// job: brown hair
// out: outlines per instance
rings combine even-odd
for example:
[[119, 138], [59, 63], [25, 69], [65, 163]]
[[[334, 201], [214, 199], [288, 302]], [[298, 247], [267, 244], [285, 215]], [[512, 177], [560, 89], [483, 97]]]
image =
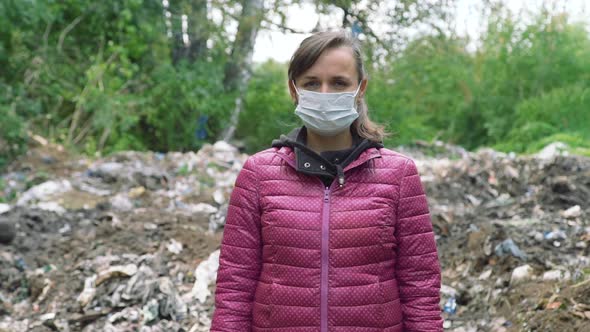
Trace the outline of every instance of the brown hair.
[[[288, 70], [288, 77], [290, 81], [295, 81], [295, 79], [311, 68], [325, 50], [341, 47], [351, 47], [355, 61], [359, 83], [367, 76], [363, 64], [361, 50], [358, 40], [347, 33], [343, 31], [327, 31], [325, 32], [318, 32], [303, 40], [291, 59]], [[351, 130], [361, 137], [377, 142], [382, 142], [384, 137], [391, 135], [385, 131], [384, 126], [371, 121], [368, 116], [368, 108], [364, 98], [359, 98], [357, 109], [359, 116], [351, 125]]]

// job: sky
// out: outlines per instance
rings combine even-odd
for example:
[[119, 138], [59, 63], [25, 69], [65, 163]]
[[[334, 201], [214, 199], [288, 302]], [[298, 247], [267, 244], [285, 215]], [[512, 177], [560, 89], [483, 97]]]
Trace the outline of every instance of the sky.
[[[261, 62], [271, 59], [282, 62], [288, 61], [300, 42], [310, 34], [283, 33], [276, 31], [261, 30], [258, 35], [255, 46], [253, 56], [253, 62]], [[292, 6], [287, 13], [287, 26], [298, 31], [311, 31], [316, 25], [319, 19], [322, 27], [337, 27], [341, 19], [342, 14], [337, 11], [333, 14], [320, 16], [316, 14], [313, 5], [305, 4], [301, 6]], [[457, 32], [461, 35], [467, 35], [476, 39], [486, 25], [481, 22], [479, 12], [482, 5], [482, 0], [458, 0], [455, 11], [455, 19], [454, 24]], [[558, 8], [568, 13], [573, 21], [584, 21], [590, 24], [590, 0], [560, 0]], [[522, 11], [536, 13], [543, 4], [553, 2], [549, 0], [505, 0], [509, 8], [515, 13]]]

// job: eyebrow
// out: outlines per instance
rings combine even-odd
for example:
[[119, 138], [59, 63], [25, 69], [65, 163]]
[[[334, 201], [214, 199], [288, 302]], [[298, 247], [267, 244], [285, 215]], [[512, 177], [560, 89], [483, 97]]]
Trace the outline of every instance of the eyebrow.
[[[346, 76], [343, 76], [340, 75], [330, 78], [334, 80], [335, 79], [352, 80], [352, 79]], [[318, 79], [318, 77], [314, 76], [307, 75], [307, 76], [302, 77], [302, 79], [312, 80], [314, 79]]]

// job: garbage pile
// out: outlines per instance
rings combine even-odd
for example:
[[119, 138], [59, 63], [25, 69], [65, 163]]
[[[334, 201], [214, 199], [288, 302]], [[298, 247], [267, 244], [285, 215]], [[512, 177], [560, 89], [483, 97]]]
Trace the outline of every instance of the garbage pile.
[[[214, 304], [212, 295], [219, 258], [219, 247], [229, 196], [238, 173], [247, 157], [229, 144], [218, 142], [213, 145], [206, 145], [197, 152], [160, 154], [152, 153], [124, 152], [93, 161], [87, 159], [63, 160], [63, 167], [57, 167], [54, 162], [46, 163], [42, 155], [50, 155], [53, 148], [46, 146], [32, 150], [29, 156], [13, 165], [0, 179], [0, 198], [9, 203], [0, 203], [0, 230], [11, 230], [0, 235], [0, 331], [208, 331]], [[52, 173], [52, 169], [60, 169], [60, 173]]]
[[[66, 156], [58, 147], [42, 144], [0, 176], [0, 332], [15, 331], [208, 331], [212, 314], [220, 245], [229, 196], [238, 173], [248, 156], [226, 142], [217, 142], [196, 152], [163, 154], [155, 153], [123, 152], [95, 160]], [[428, 197], [443, 270], [441, 301], [446, 329], [450, 331], [590, 331], [590, 158], [564, 155], [559, 151], [531, 156], [518, 156], [485, 149], [475, 153], [448, 144], [419, 142], [414, 146], [395, 149], [416, 159]]]
[[590, 158], [557, 154], [549, 155], [517, 156], [482, 148], [478, 153], [469, 153], [453, 158], [424, 158], [419, 161], [422, 178], [429, 200], [443, 271], [442, 307], [445, 315], [445, 327], [452, 331], [590, 331]]

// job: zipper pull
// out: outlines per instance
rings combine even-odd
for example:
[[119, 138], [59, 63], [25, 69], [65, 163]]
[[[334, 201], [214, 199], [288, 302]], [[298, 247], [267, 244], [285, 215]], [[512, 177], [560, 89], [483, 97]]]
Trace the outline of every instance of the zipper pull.
[[338, 179], [339, 187], [343, 187], [344, 185], [344, 176], [339, 176]]
[[325, 188], [324, 197], [324, 202], [327, 202], [325, 203], [329, 202], [329, 187], [327, 187]]

